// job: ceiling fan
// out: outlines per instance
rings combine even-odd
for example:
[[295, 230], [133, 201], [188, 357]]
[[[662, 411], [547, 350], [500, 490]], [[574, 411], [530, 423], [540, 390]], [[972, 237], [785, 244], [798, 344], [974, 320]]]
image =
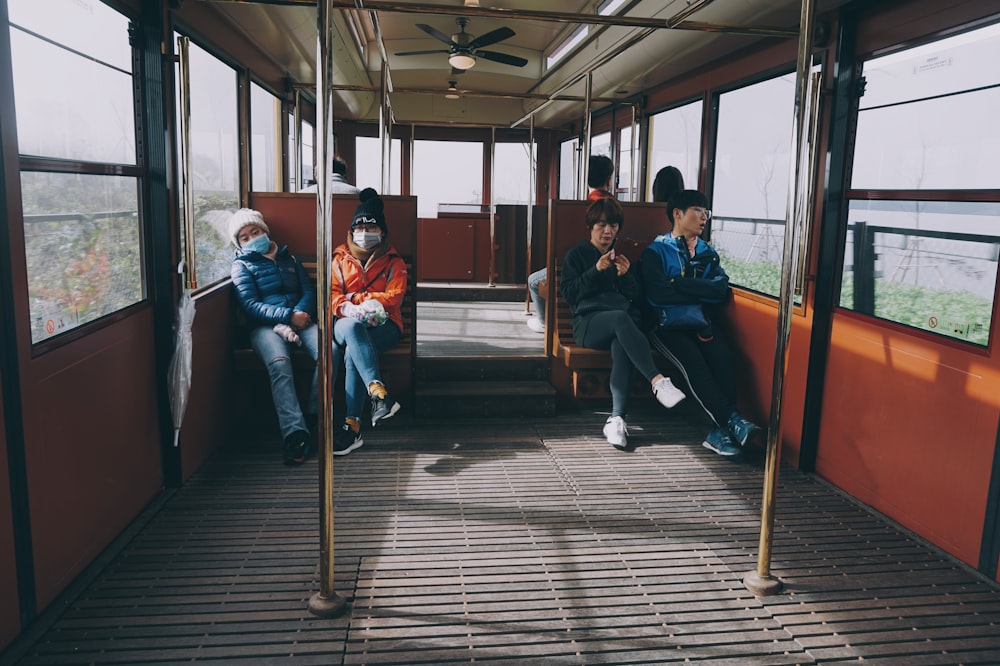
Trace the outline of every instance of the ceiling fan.
[[455, 20], [460, 29], [458, 33], [450, 37], [433, 27], [425, 24], [417, 24], [418, 28], [448, 45], [450, 50], [426, 50], [395, 53], [399, 56], [419, 55], [435, 53], [449, 53], [448, 61], [454, 69], [463, 71], [475, 66], [477, 57], [504, 64], [520, 67], [527, 65], [527, 59], [518, 56], [480, 49], [514, 36], [516, 33], [508, 27], [502, 27], [475, 38], [464, 31], [470, 20], [461, 16]]

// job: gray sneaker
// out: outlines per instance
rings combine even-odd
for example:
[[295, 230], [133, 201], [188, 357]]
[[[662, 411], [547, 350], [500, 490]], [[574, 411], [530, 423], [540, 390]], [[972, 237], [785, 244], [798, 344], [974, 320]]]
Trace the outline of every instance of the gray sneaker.
[[381, 421], [390, 418], [399, 411], [400, 405], [388, 393], [383, 399], [376, 396], [371, 396], [371, 420], [373, 428]]

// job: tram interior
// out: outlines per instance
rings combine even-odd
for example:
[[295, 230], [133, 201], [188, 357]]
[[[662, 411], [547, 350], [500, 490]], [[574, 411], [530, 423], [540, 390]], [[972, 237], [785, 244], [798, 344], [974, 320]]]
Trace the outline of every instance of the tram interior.
[[[1000, 366], [996, 346], [1000, 228], [1000, 77], [1000, 6], [993, 0], [961, 0], [944, 9], [933, 0], [571, 0], [544, 4], [529, 0], [56, 0], [58, 12], [30, 0], [0, 0], [0, 202], [8, 251], [0, 262], [0, 302], [12, 313], [0, 327], [3, 434], [0, 452], [0, 665], [190, 663], [756, 663], [996, 664], [1000, 638]], [[353, 194], [322, 198], [332, 157], [346, 161], [349, 181], [383, 196], [390, 239], [411, 271], [403, 342], [382, 356], [384, 376], [404, 407], [389, 423], [364, 431], [365, 446], [333, 462], [327, 451], [297, 467], [281, 465], [268, 376], [238, 327], [225, 225], [236, 208], [253, 207], [316, 275], [326, 242], [341, 243], [358, 200]], [[619, 452], [601, 434], [611, 406], [609, 354], [575, 346], [557, 281], [563, 256], [585, 236], [587, 158], [604, 154], [615, 163], [612, 187], [626, 217], [618, 250], [634, 261], [665, 225], [665, 204], [652, 202], [652, 177], [669, 163], [713, 203], [705, 236], [724, 258], [734, 290], [718, 324], [734, 338], [739, 409], [770, 429], [766, 441], [735, 464], [701, 445], [711, 420], [693, 399], [666, 413], [638, 382], [628, 414], [632, 448]], [[531, 330], [527, 276], [548, 269], [544, 333]], [[192, 372], [179, 409], [170, 366], [187, 338]], [[178, 306], [188, 294], [196, 312], [185, 338]], [[661, 371], [684, 387], [684, 376], [657, 356]], [[305, 396], [311, 367], [307, 358], [296, 379]], [[334, 423], [343, 380], [332, 387]], [[317, 596], [339, 612], [318, 613]]]

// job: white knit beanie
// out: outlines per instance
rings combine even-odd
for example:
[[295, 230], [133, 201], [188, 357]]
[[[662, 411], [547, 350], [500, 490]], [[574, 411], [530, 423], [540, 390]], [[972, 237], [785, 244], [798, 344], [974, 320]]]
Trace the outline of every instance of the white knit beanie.
[[245, 226], [252, 225], [260, 227], [265, 233], [269, 234], [269, 228], [265, 222], [261, 213], [255, 210], [246, 208], [241, 208], [232, 215], [228, 227], [229, 235], [234, 245], [239, 248], [240, 244], [237, 238], [239, 233]]

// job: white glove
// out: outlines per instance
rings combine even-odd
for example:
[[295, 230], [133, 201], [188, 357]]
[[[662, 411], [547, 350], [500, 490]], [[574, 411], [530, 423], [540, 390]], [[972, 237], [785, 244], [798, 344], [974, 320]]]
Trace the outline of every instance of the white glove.
[[301, 346], [302, 342], [300, 337], [292, 327], [286, 324], [280, 323], [273, 327], [274, 332], [287, 341], [295, 344]]
[[341, 307], [341, 314], [345, 317], [349, 317], [354, 318], [362, 322], [369, 327], [374, 327], [383, 324], [388, 318], [386, 311], [380, 302], [374, 299], [369, 299], [357, 305], [346, 301]]

